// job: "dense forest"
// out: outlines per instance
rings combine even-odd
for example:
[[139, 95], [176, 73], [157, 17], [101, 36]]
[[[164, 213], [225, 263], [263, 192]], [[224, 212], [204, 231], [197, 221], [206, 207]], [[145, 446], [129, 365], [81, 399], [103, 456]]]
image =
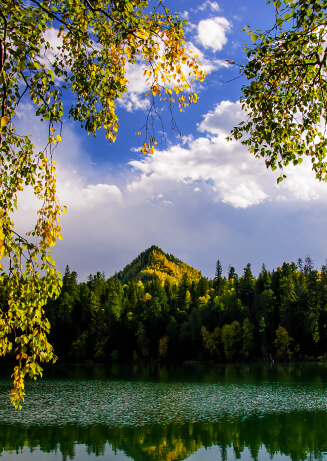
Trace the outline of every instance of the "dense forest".
[[[299, 258], [297, 263], [285, 263], [270, 273], [264, 266], [256, 279], [252, 273], [250, 263], [245, 267], [243, 274], [239, 276], [233, 267], [229, 267], [228, 276], [223, 277], [221, 263], [217, 261], [215, 277], [212, 281], [202, 276], [200, 272], [165, 253], [158, 247], [153, 246], [141, 254], [122, 271], [107, 279], [103, 274], [90, 275], [87, 282], [78, 283], [78, 274], [66, 267], [61, 294], [56, 300], [50, 300], [44, 309], [51, 324], [50, 340], [60, 361], [78, 362], [91, 361], [107, 362], [116, 361], [180, 362], [196, 360], [225, 362], [263, 359], [274, 360], [299, 360], [324, 359], [327, 355], [327, 266], [323, 266], [318, 272], [308, 256], [303, 263]], [[2, 304], [5, 309], [5, 293], [2, 293]]]

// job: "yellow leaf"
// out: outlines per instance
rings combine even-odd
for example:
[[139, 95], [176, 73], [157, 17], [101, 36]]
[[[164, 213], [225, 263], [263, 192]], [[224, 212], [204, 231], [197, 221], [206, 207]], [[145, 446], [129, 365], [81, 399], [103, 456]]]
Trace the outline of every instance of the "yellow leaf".
[[62, 140], [62, 139], [60, 135], [57, 135], [57, 139], [60, 143]]
[[1, 118], [1, 128], [5, 126], [8, 122], [10, 120], [8, 116], [4, 116], [2, 117]]

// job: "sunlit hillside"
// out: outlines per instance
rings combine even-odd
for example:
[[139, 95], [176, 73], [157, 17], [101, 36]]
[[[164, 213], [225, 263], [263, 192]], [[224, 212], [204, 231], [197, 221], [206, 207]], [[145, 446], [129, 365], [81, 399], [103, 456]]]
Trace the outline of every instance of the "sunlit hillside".
[[169, 282], [179, 284], [182, 280], [184, 275], [186, 275], [191, 283], [193, 281], [198, 282], [202, 277], [201, 272], [186, 264], [171, 255], [165, 253], [158, 247], [153, 245], [138, 256], [128, 265], [121, 271], [117, 275], [120, 281], [124, 284], [133, 281], [141, 281], [143, 282], [152, 280], [156, 275], [160, 280], [163, 285], [167, 279]]

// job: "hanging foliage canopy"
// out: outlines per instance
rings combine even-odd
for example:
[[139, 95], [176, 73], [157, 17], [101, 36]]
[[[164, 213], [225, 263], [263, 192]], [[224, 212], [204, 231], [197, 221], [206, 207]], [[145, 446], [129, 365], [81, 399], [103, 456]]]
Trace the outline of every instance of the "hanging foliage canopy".
[[[60, 215], [67, 210], [58, 201], [56, 184], [55, 149], [61, 141], [64, 110], [63, 101], [65, 92], [71, 91], [75, 98], [69, 110], [69, 116], [94, 136], [99, 129], [104, 129], [109, 142], [115, 141], [119, 126], [115, 101], [128, 91], [127, 64], [142, 63], [149, 90], [145, 96], [151, 100], [148, 116], [145, 122], [143, 152], [153, 152], [156, 142], [151, 120], [156, 114], [155, 98], [161, 98], [164, 103], [169, 105], [174, 102], [173, 95], [177, 93], [180, 110], [197, 101], [197, 94], [192, 91], [190, 86], [195, 79], [204, 80], [205, 74], [192, 51], [186, 48], [183, 31], [184, 22], [170, 13], [160, 0], [151, 8], [146, 0], [9, 0], [2, 3], [0, 11], [0, 166], [0, 257], [5, 257], [7, 270], [2, 267], [0, 282], [6, 297], [6, 308], [0, 311], [0, 356], [14, 352], [17, 360], [13, 375], [14, 387], [10, 394], [13, 405], [20, 408], [24, 397], [24, 376], [35, 377], [42, 374], [40, 362], [56, 360], [54, 352], [47, 339], [50, 325], [44, 314], [43, 307], [49, 297], [57, 296], [60, 290], [59, 276], [49, 250], [61, 238]], [[35, 106], [35, 113], [48, 127], [48, 140], [42, 151], [37, 151], [29, 134], [16, 132], [15, 115], [21, 103], [26, 101]], [[17, 195], [29, 187], [40, 201], [35, 227], [25, 237], [16, 232], [13, 215], [17, 208]], [[57, 39], [51, 42], [51, 36]]]

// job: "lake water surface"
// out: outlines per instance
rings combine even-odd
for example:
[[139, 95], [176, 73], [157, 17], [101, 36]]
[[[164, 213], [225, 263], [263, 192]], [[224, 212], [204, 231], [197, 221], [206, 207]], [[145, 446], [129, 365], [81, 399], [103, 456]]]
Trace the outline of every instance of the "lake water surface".
[[26, 399], [22, 411], [14, 410], [9, 403], [10, 373], [6, 367], [0, 368], [0, 455], [2, 461], [40, 461], [68, 459], [85, 460], [103, 455], [109, 461], [181, 460], [186, 459], [191, 461], [240, 460], [327, 460], [327, 366], [316, 364], [275, 364], [267, 364], [214, 366], [210, 367], [199, 365], [178, 368], [136, 365], [132, 367], [114, 365], [54, 366], [46, 370], [44, 379], [26, 384]]

